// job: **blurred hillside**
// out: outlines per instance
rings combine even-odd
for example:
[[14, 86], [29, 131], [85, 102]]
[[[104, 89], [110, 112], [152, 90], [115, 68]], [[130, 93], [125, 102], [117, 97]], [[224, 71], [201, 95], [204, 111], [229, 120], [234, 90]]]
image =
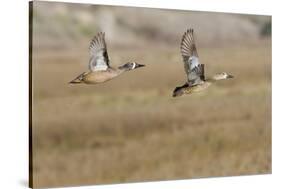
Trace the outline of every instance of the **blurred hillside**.
[[266, 16], [246, 15], [203, 12], [168, 10], [145, 8], [122, 7], [91, 5], [69, 3], [39, 2], [34, 2], [34, 47], [41, 49], [50, 49], [54, 50], [61, 49], [73, 49], [86, 46], [89, 41], [97, 32], [102, 31], [106, 32], [106, 39], [110, 42], [110, 46], [136, 47], [150, 43], [169, 44], [178, 44], [183, 33], [186, 29], [191, 27], [195, 29], [197, 37], [201, 38], [198, 45], [205, 46], [237, 44], [247, 42], [252, 43], [262, 39], [265, 36], [271, 36], [271, 16]]

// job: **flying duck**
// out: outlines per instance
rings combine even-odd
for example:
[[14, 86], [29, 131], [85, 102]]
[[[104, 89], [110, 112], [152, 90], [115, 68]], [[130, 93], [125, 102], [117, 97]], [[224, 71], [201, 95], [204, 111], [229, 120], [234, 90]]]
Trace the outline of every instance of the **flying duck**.
[[219, 80], [230, 79], [228, 78], [233, 78], [233, 76], [224, 72], [216, 74], [212, 77], [206, 79], [204, 73], [204, 64], [200, 64], [198, 55], [196, 47], [193, 33], [193, 29], [188, 29], [184, 34], [181, 41], [181, 53], [183, 57], [184, 64], [184, 68], [187, 75], [187, 82], [183, 85], [175, 88], [173, 92], [173, 97], [178, 97], [184, 95], [202, 91], [206, 89], [213, 83]]
[[129, 62], [116, 68], [112, 68], [109, 63], [109, 59], [106, 46], [105, 38], [105, 34], [104, 32], [100, 32], [93, 38], [90, 44], [89, 48], [90, 54], [89, 67], [89, 71], [85, 72], [81, 74], [73, 80], [68, 83], [75, 84], [81, 83], [88, 84], [96, 84], [105, 82], [110, 80], [114, 78], [127, 71], [128, 71], [145, 66], [146, 65], [139, 64], [135, 62]]

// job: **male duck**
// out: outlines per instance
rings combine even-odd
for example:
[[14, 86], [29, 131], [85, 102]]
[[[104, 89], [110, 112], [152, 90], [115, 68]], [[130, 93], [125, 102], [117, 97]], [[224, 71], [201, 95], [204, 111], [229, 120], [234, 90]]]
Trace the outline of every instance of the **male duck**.
[[198, 54], [196, 49], [194, 37], [193, 33], [193, 29], [188, 29], [184, 34], [182, 38], [181, 45], [181, 53], [183, 57], [185, 71], [187, 75], [187, 82], [182, 86], [176, 87], [173, 92], [173, 97], [176, 97], [181, 96], [186, 94], [190, 94], [195, 92], [199, 92], [206, 89], [214, 82], [220, 80], [226, 79], [233, 78], [233, 76], [226, 73], [225, 72], [216, 74], [212, 77], [207, 79], [205, 79], [204, 70], [204, 64], [200, 64]]
[[129, 62], [117, 68], [112, 68], [111, 66], [110, 68], [108, 55], [105, 40], [105, 33], [101, 32], [100, 32], [93, 38], [90, 44], [89, 50], [90, 52], [89, 71], [81, 74], [69, 83], [73, 84], [83, 83], [88, 84], [96, 84], [105, 82], [110, 80], [114, 78], [127, 71], [133, 70], [137, 68], [145, 66], [145, 65], [138, 64], [135, 62]]

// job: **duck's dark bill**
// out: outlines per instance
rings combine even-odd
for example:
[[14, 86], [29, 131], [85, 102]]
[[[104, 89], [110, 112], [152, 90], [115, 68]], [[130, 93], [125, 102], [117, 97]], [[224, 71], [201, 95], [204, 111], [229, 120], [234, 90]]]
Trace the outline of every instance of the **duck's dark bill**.
[[136, 64], [136, 68], [143, 67], [146, 65], [140, 64]]
[[234, 76], [232, 75], [228, 75], [227, 78], [234, 78]]

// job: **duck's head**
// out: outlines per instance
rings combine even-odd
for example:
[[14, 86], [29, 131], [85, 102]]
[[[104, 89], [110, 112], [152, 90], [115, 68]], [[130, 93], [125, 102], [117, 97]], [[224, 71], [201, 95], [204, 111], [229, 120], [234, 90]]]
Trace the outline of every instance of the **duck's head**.
[[173, 92], [173, 96], [172, 94], [173, 97], [178, 97], [183, 95], [187, 93], [187, 89], [189, 85], [187, 83], [182, 86], [176, 87]]
[[139, 64], [135, 62], [129, 62], [119, 67], [119, 69], [122, 69], [127, 71], [136, 69], [142, 67], [146, 66], [145, 65]]
[[229, 74], [225, 72], [221, 72], [223, 73], [219, 73], [213, 76], [214, 81], [215, 80], [219, 80], [228, 79], [234, 78], [234, 76]]

